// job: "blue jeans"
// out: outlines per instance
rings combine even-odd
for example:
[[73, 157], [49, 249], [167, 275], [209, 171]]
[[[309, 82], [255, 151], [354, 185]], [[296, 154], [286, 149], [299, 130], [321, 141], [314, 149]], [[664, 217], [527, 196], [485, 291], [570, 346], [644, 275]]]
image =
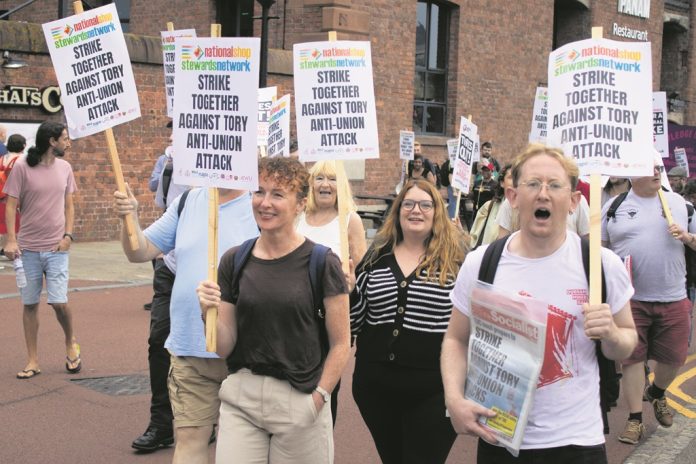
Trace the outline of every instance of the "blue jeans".
[[455, 216], [456, 201], [456, 197], [454, 194], [453, 187], [451, 186], [447, 186], [448, 204], [447, 209], [449, 218], [454, 218]]
[[67, 302], [69, 255], [67, 251], [54, 252], [50, 251], [42, 252], [36, 252], [22, 249], [21, 256], [28, 284], [20, 290], [23, 305], [33, 305], [39, 303], [43, 282], [44, 274], [46, 279], [47, 303], [63, 304]]
[[551, 448], [539, 449], [521, 449], [519, 455], [516, 459], [509, 451], [502, 447], [492, 445], [479, 438], [478, 442], [477, 464], [555, 464], [559, 463], [566, 464], [607, 464], [607, 460], [605, 444], [590, 446], [581, 446], [571, 445]]

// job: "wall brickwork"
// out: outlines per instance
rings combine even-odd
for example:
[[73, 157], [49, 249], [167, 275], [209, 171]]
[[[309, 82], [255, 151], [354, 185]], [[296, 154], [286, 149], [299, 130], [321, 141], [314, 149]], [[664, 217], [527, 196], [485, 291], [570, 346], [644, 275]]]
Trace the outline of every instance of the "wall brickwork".
[[[692, 29], [680, 37], [676, 48], [688, 50], [688, 69], [679, 76], [670, 74], [680, 56], [672, 54], [661, 61], [664, 0], [651, 0], [650, 19], [645, 19], [619, 14], [616, 0], [563, 0], [453, 0], [444, 4], [451, 8], [446, 133], [443, 137], [420, 137], [428, 157], [440, 162], [446, 158], [445, 141], [457, 134], [460, 116], [472, 115], [482, 141], [492, 140], [496, 157], [503, 163], [513, 158], [526, 145], [536, 86], [547, 83], [547, 57], [553, 46], [554, 4], [559, 4], [556, 20], [558, 43], [590, 36], [590, 26], [603, 26], [606, 38], [621, 40], [610, 33], [613, 23], [639, 30], [647, 30], [653, 47], [654, 88], [660, 88], [661, 66], [665, 66], [666, 81], [682, 79], [683, 100], [696, 101], [696, 73], [690, 71], [695, 63], [696, 35]], [[381, 158], [365, 162], [365, 178], [354, 182], [355, 193], [385, 194], [392, 192], [399, 179], [401, 162], [398, 157], [398, 131], [411, 127], [415, 57], [416, 0], [279, 0], [270, 9], [270, 15], [281, 17], [270, 22], [269, 45], [279, 57], [280, 49], [291, 50], [293, 44], [310, 39], [324, 40], [329, 29], [339, 29], [339, 39], [371, 40]], [[133, 187], [141, 205], [141, 224], [147, 225], [157, 218], [152, 195], [147, 189], [147, 180], [156, 158], [168, 144], [162, 71], [155, 52], [142, 59], [135, 59], [134, 67], [143, 118], [114, 128], [125, 178]], [[101, 240], [117, 238], [118, 223], [111, 214], [111, 196], [115, 187], [103, 134], [74, 141], [69, 159], [73, 165], [80, 190], [76, 196], [77, 216], [76, 235], [83, 240]], [[215, 0], [132, 0], [130, 31], [149, 44], [147, 36], [157, 37], [168, 21], [173, 21], [176, 28], [195, 28], [200, 36], [209, 36], [209, 24], [216, 19]], [[57, 84], [45, 47], [35, 45], [37, 38], [27, 39], [30, 46], [7, 38], [0, 23], [0, 37], [13, 55], [28, 62], [31, 67], [17, 70], [0, 69], [0, 88], [10, 85], [44, 86]], [[56, 19], [57, 2], [38, 2], [12, 17], [13, 21], [46, 22]], [[269, 85], [278, 85], [278, 96], [292, 92], [293, 80], [287, 68], [269, 66]], [[61, 120], [63, 115], [48, 116], [39, 110], [2, 108], [1, 120], [42, 120], [48, 117]], [[696, 125], [696, 108], [687, 106], [684, 123]], [[17, 1], [0, 0], [0, 9], [13, 8]], [[694, 8], [685, 14], [696, 24]], [[255, 34], [260, 36], [261, 24], [255, 20]], [[261, 6], [255, 3], [255, 15], [261, 16]]]

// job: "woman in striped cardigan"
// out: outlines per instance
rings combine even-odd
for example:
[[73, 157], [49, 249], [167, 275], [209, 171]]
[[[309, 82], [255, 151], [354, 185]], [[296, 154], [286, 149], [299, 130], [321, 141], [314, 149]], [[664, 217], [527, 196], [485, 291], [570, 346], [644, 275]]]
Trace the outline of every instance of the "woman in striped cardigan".
[[465, 237], [448, 218], [446, 208], [440, 194], [432, 184], [424, 180], [412, 180], [406, 184], [396, 199], [384, 224], [356, 271], [356, 286], [351, 296], [351, 330], [357, 337], [356, 365], [353, 380], [353, 395], [384, 463], [444, 463], [456, 436], [449, 419], [445, 415], [444, 395], [439, 366], [440, 346], [450, 318], [452, 307], [449, 295], [466, 252]]

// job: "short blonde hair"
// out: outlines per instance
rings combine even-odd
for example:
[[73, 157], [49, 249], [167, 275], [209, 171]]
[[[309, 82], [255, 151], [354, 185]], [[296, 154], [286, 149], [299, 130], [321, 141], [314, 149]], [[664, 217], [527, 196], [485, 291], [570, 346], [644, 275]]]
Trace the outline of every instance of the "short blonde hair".
[[309, 191], [306, 212], [308, 214], [315, 212], [318, 208], [314, 192], [314, 179], [319, 176], [332, 177], [337, 177], [336, 190], [337, 192], [336, 201], [333, 207], [338, 208], [338, 192], [345, 196], [348, 202], [348, 207], [349, 211], [356, 211], [357, 207], [354, 202], [350, 185], [346, 176], [341, 176], [339, 185], [339, 179], [337, 175], [336, 162], [331, 160], [320, 161], [314, 164], [309, 171], [310, 176], [309, 181]]
[[562, 150], [558, 148], [554, 148], [541, 144], [529, 144], [522, 153], [517, 156], [513, 162], [512, 167], [512, 176], [513, 186], [517, 188], [521, 173], [522, 166], [530, 159], [536, 156], [542, 155], [546, 155], [555, 159], [561, 164], [569, 179], [571, 186], [571, 191], [575, 190], [578, 184], [579, 170], [575, 162], [572, 158], [565, 156]]

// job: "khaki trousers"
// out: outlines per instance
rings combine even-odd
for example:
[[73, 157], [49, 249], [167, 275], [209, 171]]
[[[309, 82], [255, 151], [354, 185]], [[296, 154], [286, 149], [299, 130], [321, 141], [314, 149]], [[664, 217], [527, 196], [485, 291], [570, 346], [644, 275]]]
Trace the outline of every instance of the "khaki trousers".
[[271, 377], [253, 374], [247, 369], [229, 375], [222, 384], [220, 391], [221, 402], [216, 457], [217, 464], [232, 463], [257, 464], [332, 464], [334, 458], [332, 421], [329, 404], [324, 405], [318, 413], [311, 394], [301, 392], [291, 386], [289, 382]]

